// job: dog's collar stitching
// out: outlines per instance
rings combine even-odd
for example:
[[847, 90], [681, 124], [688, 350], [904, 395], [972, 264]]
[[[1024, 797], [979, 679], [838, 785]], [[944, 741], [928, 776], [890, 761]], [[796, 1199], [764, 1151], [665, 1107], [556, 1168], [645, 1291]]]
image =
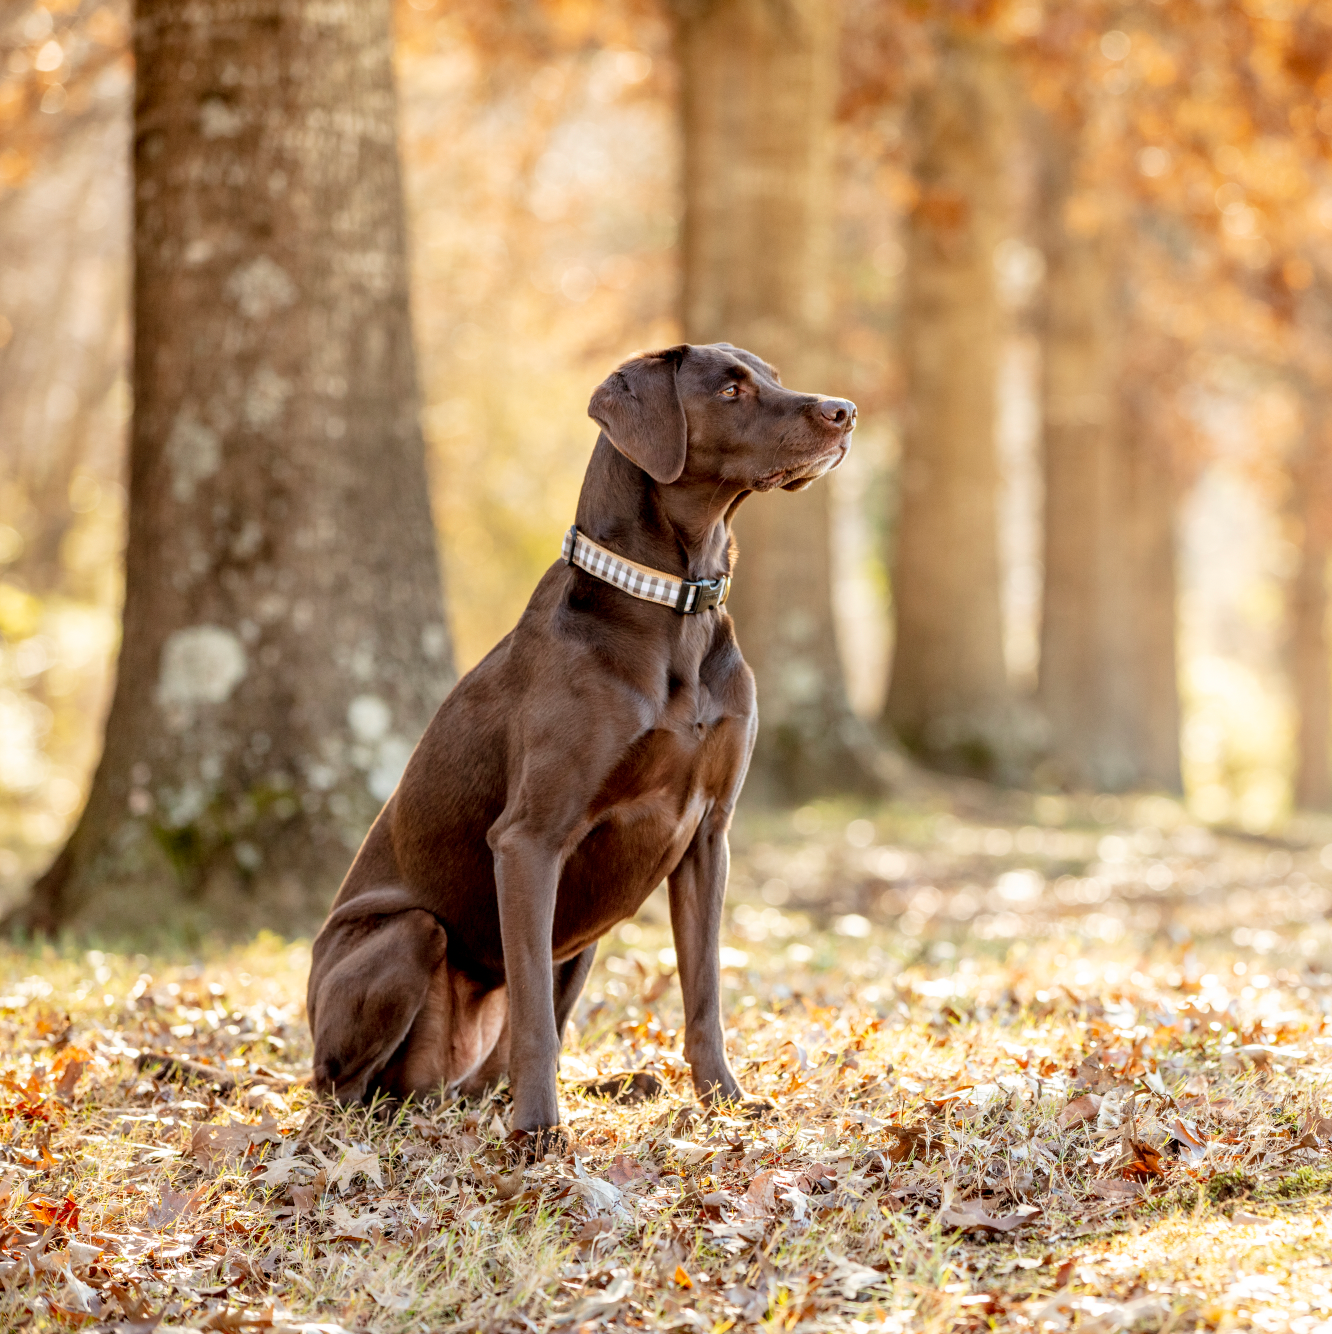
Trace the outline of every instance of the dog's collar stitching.
[[618, 556], [581, 533], [575, 524], [566, 532], [562, 547], [562, 558], [566, 564], [574, 566], [634, 597], [669, 607], [682, 614], [695, 614], [724, 604], [729, 596], [732, 576], [724, 575], [715, 579], [681, 580]]

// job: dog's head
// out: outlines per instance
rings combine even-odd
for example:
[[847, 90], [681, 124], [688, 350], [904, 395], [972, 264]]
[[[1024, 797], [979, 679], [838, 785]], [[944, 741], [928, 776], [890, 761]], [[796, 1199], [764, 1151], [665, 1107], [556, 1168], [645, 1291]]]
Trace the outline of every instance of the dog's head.
[[688, 482], [728, 483], [740, 490], [801, 489], [840, 464], [848, 450], [857, 412], [852, 402], [783, 388], [776, 370], [754, 354], [725, 343], [707, 345], [682, 345], [632, 358], [610, 375], [593, 394], [588, 410], [614, 447], [661, 484]]

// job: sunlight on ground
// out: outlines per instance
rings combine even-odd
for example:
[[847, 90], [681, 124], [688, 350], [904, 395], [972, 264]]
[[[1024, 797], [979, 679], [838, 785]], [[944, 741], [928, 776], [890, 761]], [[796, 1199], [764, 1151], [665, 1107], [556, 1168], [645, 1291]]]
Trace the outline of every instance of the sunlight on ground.
[[[722, 959], [730, 1057], [748, 1091], [774, 1103], [762, 1121], [697, 1109], [680, 1051], [680, 1004], [666, 915], [658, 896], [605, 943], [561, 1058], [562, 1110], [572, 1149], [519, 1172], [507, 1155], [504, 1096], [466, 1105], [342, 1113], [311, 1101], [303, 995], [309, 945], [269, 938], [167, 959], [54, 946], [0, 954], [0, 1041], [7, 1052], [0, 1103], [0, 1327], [162, 1321], [161, 1328], [566, 1329], [973, 1330], [1332, 1329], [1328, 1076], [1332, 1076], [1332, 939], [1325, 921], [1332, 877], [1321, 848], [1218, 839], [1166, 803], [1090, 808], [1013, 798], [1010, 806], [864, 809], [829, 804], [741, 823]], [[644, 1072], [624, 1103], [598, 1095], [621, 1072]], [[161, 1053], [205, 1068], [152, 1064]]]

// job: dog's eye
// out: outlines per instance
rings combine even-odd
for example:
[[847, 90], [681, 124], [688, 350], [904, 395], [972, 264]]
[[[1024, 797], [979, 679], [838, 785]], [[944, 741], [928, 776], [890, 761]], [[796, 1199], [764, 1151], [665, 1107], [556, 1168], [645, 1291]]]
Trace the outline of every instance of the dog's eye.
[[720, 396], [729, 399], [733, 399], [737, 398], [739, 394], [739, 390], [738, 386], [734, 384], [730, 384], [720, 392]]

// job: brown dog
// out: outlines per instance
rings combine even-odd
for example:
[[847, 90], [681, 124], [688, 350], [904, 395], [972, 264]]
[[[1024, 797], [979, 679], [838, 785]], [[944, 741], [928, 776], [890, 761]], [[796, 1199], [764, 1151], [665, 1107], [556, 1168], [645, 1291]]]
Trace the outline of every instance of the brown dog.
[[[758, 726], [752, 675], [737, 648], [731, 618], [720, 606], [689, 614], [641, 600], [561, 560], [544, 574], [517, 626], [445, 699], [357, 855], [315, 945], [308, 993], [316, 1088], [344, 1099], [478, 1091], [509, 1073], [514, 1131], [539, 1132], [558, 1123], [556, 1073], [561, 1035], [604, 933], [631, 916], [665, 877], [685, 1005], [685, 1051], [699, 1095], [713, 1101], [743, 1098], [725, 1055], [721, 1018], [718, 938], [728, 870], [727, 832]], [[773, 368], [746, 351], [721, 344], [676, 347], [628, 360], [595, 391], [588, 411], [601, 427], [576, 510], [578, 532], [629, 561], [679, 579], [713, 581], [731, 572], [731, 515], [751, 491], [801, 489], [843, 460], [857, 413], [852, 402], [785, 390]]]

